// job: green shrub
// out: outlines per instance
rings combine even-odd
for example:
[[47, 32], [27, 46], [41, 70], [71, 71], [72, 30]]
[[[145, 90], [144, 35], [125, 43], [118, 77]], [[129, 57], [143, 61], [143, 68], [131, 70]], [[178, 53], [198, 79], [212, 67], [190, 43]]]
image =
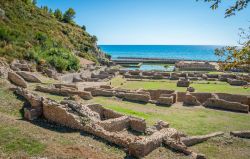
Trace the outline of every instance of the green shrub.
[[0, 28], [0, 40], [2, 41], [11, 42], [13, 40], [13, 36], [11, 34], [9, 30], [2, 28]]
[[34, 59], [37, 63], [39, 63], [44, 60], [49, 64], [53, 66], [59, 71], [74, 70], [78, 70], [80, 67], [79, 60], [77, 57], [67, 50], [60, 48], [50, 48], [50, 49], [43, 51], [32, 51], [29, 53], [29, 57], [30, 59]]

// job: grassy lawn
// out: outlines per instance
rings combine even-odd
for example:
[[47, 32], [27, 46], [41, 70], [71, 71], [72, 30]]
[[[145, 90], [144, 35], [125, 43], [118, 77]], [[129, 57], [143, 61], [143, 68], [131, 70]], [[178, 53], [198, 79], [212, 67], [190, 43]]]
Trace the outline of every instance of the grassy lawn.
[[106, 107], [125, 114], [145, 118], [148, 124], [152, 125], [158, 120], [162, 120], [166, 121], [170, 123], [172, 127], [176, 128], [190, 135], [200, 135], [209, 133], [217, 131], [223, 131], [228, 132], [234, 130], [250, 130], [250, 125], [249, 123], [250, 119], [250, 115], [248, 114], [237, 113], [217, 110], [208, 109], [201, 107], [185, 107], [180, 105], [176, 105], [169, 107], [162, 107], [156, 106], [152, 104], [143, 104], [133, 103], [125, 101], [120, 101], [114, 98], [97, 97], [99, 98], [93, 98], [92, 102], [100, 103]]
[[[177, 81], [165, 80], [153, 80], [133, 81], [127, 81], [126, 79], [119, 77], [117, 77], [111, 80], [111, 82], [112, 86], [117, 87], [119, 87], [127, 89], [141, 89], [139, 88], [148, 89], [166, 89], [180, 91], [186, 91], [186, 88], [181, 87], [177, 87], [176, 84]], [[250, 95], [250, 88], [244, 88], [240, 86], [232, 86], [225, 82], [215, 81], [193, 81], [193, 82], [190, 86], [195, 88], [197, 92], [201, 92], [226, 93], [241, 94], [245, 94]]]
[[16, 127], [2, 124], [0, 126], [0, 150], [5, 153], [10, 154], [20, 153], [21, 154], [27, 154], [30, 156], [34, 156], [38, 155], [43, 152], [46, 146], [42, 143], [35, 139], [34, 139], [26, 134], [22, 133], [21, 130]]
[[[194, 151], [199, 152], [205, 154], [208, 158], [221, 159], [246, 159], [250, 158], [250, 140], [248, 139], [232, 138], [234, 137], [229, 136], [228, 132], [235, 130], [250, 130], [250, 123], [249, 125], [250, 118], [250, 114], [244, 114], [224, 111], [202, 108], [204, 107], [186, 107], [178, 105], [175, 105], [171, 107], [162, 107], [156, 106], [152, 104], [140, 104], [123, 101], [122, 102], [117, 99], [113, 98], [98, 97], [93, 99], [92, 102], [99, 103], [106, 107], [116, 111], [124, 114], [129, 115], [140, 117], [146, 120], [147, 124], [152, 125], [158, 120], [162, 120], [170, 123], [170, 126], [179, 130], [189, 135], [200, 135], [207, 134], [213, 132], [222, 131], [228, 134], [222, 137], [213, 138], [206, 142], [191, 147]], [[156, 153], [154, 152], [145, 158], [186, 158], [181, 156], [176, 156], [172, 155], [168, 150], [161, 149]]]

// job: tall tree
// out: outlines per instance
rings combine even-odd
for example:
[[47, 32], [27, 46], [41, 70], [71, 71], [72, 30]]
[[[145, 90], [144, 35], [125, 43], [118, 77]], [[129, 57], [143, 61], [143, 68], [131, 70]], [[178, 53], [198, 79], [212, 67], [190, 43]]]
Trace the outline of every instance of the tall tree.
[[64, 22], [68, 23], [72, 23], [74, 18], [75, 18], [75, 14], [76, 14], [73, 8], [70, 8], [64, 13], [63, 18]]
[[60, 9], [56, 9], [54, 12], [54, 16], [60, 21], [63, 20], [63, 15], [61, 10]]

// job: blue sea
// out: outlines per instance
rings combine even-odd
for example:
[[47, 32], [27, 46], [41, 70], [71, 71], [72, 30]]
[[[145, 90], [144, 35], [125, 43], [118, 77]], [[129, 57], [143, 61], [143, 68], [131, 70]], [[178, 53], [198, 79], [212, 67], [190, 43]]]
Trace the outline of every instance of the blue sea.
[[106, 53], [110, 54], [112, 57], [112, 59], [116, 59], [118, 57], [130, 57], [151, 58], [167, 58], [174, 59], [193, 60], [198, 60], [217, 61], [218, 57], [214, 55], [214, 51], [216, 48], [220, 48], [223, 46], [202, 45], [100, 45], [100, 48]]

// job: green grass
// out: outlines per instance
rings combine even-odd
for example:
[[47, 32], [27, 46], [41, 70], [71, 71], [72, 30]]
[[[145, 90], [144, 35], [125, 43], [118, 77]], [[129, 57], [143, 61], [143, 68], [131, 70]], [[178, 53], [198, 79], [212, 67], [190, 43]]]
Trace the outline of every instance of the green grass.
[[[176, 84], [177, 81], [165, 80], [153, 80], [133, 81], [127, 81], [127, 80], [120, 77], [117, 77], [111, 80], [112, 86], [117, 87], [119, 87], [127, 89], [141, 89], [139, 88], [148, 89], [164, 89], [180, 91], [186, 92], [186, 88], [182, 87], [177, 87]], [[202, 92], [221, 93], [226, 93], [241, 94], [245, 94], [250, 95], [250, 88], [244, 88], [240, 86], [232, 86], [225, 82], [215, 81], [193, 81], [190, 86], [195, 88], [197, 92]]]
[[7, 154], [23, 153], [27, 154], [31, 156], [37, 155], [43, 152], [46, 146], [40, 142], [36, 140], [31, 138], [32, 137], [27, 136], [21, 132], [18, 128], [10, 126], [4, 125], [0, 125], [0, 147], [1, 151]]
[[205, 134], [217, 131], [223, 131], [227, 132], [235, 130], [249, 130], [250, 128], [249, 119], [250, 121], [250, 114], [245, 114], [230, 112], [203, 108], [199, 107], [198, 108], [194, 107], [175, 106], [169, 107], [162, 107], [156, 106], [152, 104], [140, 104], [128, 102], [125, 101], [121, 102], [111, 98], [98, 97], [93, 99], [94, 102], [102, 104], [106, 107], [127, 115], [137, 116], [138, 117], [144, 118], [149, 125], [153, 125], [157, 120], [162, 120], [166, 121], [170, 123], [172, 127], [176, 128], [190, 135], [198, 135]]
[[0, 107], [0, 112], [14, 116], [19, 117], [21, 117], [20, 109], [22, 109], [23, 103], [22, 101], [18, 100], [16, 96], [14, 95], [12, 91], [8, 90], [5, 86], [6, 83], [4, 82], [0, 79], [0, 102], [1, 100]]

